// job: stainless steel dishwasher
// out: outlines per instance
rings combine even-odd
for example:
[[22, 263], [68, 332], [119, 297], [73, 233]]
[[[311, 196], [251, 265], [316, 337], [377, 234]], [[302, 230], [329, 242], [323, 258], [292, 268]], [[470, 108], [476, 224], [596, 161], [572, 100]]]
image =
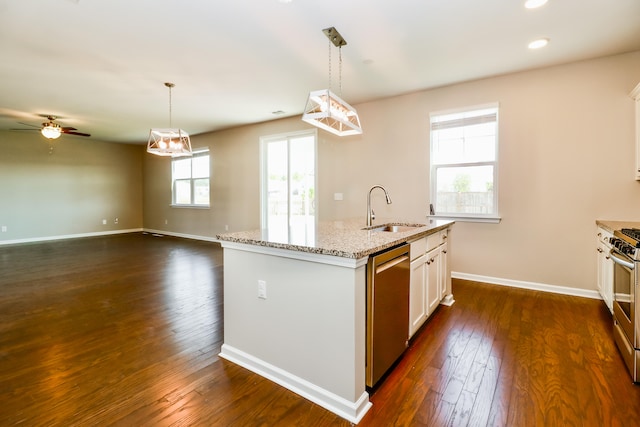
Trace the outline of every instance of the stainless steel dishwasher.
[[367, 319], [366, 348], [366, 383], [367, 387], [373, 387], [402, 354], [406, 348], [408, 343], [409, 305], [410, 262], [409, 251], [410, 245], [404, 244], [395, 248], [370, 256], [367, 266]]

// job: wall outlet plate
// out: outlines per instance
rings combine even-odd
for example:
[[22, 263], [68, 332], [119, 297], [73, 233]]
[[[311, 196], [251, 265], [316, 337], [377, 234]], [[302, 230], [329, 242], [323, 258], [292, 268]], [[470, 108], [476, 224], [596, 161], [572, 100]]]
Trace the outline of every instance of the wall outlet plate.
[[262, 280], [258, 280], [258, 298], [262, 299], [266, 299], [267, 297], [266, 281]]

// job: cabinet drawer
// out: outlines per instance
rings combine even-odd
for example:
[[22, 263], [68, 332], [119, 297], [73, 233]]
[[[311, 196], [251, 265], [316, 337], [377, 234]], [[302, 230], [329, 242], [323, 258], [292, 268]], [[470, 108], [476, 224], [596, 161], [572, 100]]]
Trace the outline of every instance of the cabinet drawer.
[[426, 237], [427, 241], [426, 250], [429, 251], [434, 248], [438, 247], [442, 242], [442, 232], [438, 232], [430, 235]]
[[427, 249], [427, 238], [422, 238], [417, 240], [410, 243], [410, 259], [413, 260], [426, 253]]

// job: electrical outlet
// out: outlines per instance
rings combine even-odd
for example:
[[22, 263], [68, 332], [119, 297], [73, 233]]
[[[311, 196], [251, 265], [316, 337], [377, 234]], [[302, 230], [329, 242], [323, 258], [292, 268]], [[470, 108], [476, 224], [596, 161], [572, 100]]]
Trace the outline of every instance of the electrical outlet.
[[164, 221], [165, 226], [166, 225], [168, 224], [168, 220], [166, 218]]
[[107, 220], [105, 219], [103, 219], [102, 222], [103, 225], [106, 225], [107, 224]]
[[225, 225], [225, 231], [228, 231], [229, 229], [229, 225]]
[[258, 298], [262, 299], [266, 299], [267, 297], [267, 288], [266, 281], [262, 280], [258, 280]]
[[116, 217], [114, 220], [114, 224], [118, 224], [119, 222], [119, 218]]
[[343, 193], [334, 193], [334, 200], [337, 201], [342, 201], [343, 199]]
[[1, 229], [2, 232], [7, 232], [7, 226], [2, 226]]

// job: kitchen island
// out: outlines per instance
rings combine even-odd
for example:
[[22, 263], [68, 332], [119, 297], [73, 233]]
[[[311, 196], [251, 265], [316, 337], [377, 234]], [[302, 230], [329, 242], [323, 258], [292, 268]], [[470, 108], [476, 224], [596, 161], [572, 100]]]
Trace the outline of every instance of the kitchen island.
[[[220, 356], [273, 381], [354, 423], [358, 422], [371, 406], [365, 385], [366, 317], [366, 266], [370, 255], [406, 242], [410, 242], [451, 227], [452, 221], [433, 220], [420, 223], [379, 219], [373, 227], [364, 227], [365, 220], [332, 221], [279, 230], [268, 229], [217, 235], [224, 250], [224, 340]], [[386, 223], [418, 225], [405, 231], [393, 232], [377, 231], [375, 227]], [[450, 279], [445, 299], [452, 301]]]

